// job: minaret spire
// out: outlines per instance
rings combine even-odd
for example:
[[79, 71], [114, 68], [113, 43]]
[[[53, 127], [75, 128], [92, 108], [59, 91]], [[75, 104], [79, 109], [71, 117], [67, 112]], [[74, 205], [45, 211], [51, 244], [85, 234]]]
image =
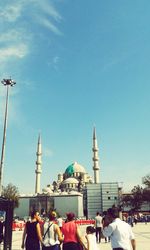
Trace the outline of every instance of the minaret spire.
[[39, 133], [38, 142], [36, 155], [37, 155], [36, 167], [35, 174], [36, 172], [36, 177], [35, 192], [36, 194], [40, 193], [40, 180], [42, 171], [41, 168], [42, 163], [41, 158], [42, 154], [41, 139], [41, 137]]
[[96, 130], [94, 126], [93, 135], [93, 149], [92, 147], [93, 155], [93, 162], [94, 178], [94, 183], [100, 183], [99, 176], [99, 168], [100, 170], [99, 166], [99, 162], [98, 151], [99, 151], [97, 141], [96, 134]]

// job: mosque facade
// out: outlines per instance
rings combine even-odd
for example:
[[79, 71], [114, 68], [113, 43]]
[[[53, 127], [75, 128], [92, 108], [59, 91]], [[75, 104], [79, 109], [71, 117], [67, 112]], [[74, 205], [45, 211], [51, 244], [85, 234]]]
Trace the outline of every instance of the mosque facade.
[[58, 177], [56, 181], [54, 181], [52, 185], [48, 185], [46, 188], [42, 189], [42, 192], [45, 193], [63, 193], [78, 192], [82, 193], [88, 183], [93, 183], [92, 177], [88, 175], [88, 174], [83, 166], [76, 162], [74, 162], [68, 166], [63, 174], [58, 174]]
[[[64, 193], [77, 192], [83, 193], [85, 189], [87, 184], [91, 184], [93, 183], [98, 184], [100, 181], [100, 177], [99, 179], [100, 173], [99, 161], [98, 152], [98, 145], [96, 135], [96, 131], [94, 127], [93, 134], [93, 149], [92, 147], [93, 155], [93, 163], [94, 179], [88, 174], [86, 170], [82, 165], [77, 162], [72, 163], [66, 168], [64, 173], [62, 174], [58, 174], [58, 176], [57, 180], [52, 183], [54, 184], [48, 185], [46, 186], [48, 187], [42, 189], [42, 193], [51, 193], [49, 194], [56, 193], [61, 193], [66, 192]], [[41, 169], [41, 157], [42, 153], [41, 148], [41, 140], [39, 135], [37, 150], [37, 155], [36, 168], [35, 172], [36, 174], [35, 193], [38, 194], [40, 193], [40, 177], [42, 172]]]
[[[58, 175], [57, 180], [43, 188], [41, 193], [44, 195], [49, 195], [54, 197], [62, 197], [63, 194], [67, 197], [73, 195], [79, 195], [80, 199], [80, 209], [84, 212], [78, 212], [78, 214], [82, 214], [88, 217], [94, 217], [97, 211], [103, 212], [113, 205], [117, 205], [119, 204], [122, 188], [118, 182], [110, 182], [104, 183], [100, 182], [100, 174], [99, 155], [99, 151], [96, 133], [96, 129], [94, 127], [93, 132], [93, 144], [92, 148], [93, 156], [92, 158], [93, 162], [93, 178], [87, 173], [86, 169], [82, 165], [77, 162], [72, 163], [65, 169], [64, 173]], [[36, 186], [35, 188], [37, 196], [41, 194], [39, 192], [40, 188], [41, 160], [41, 149], [40, 140], [38, 140], [37, 154], [36, 169], [35, 171], [36, 175]], [[82, 195], [83, 204], [81, 206], [81, 195]], [[59, 202], [57, 202], [57, 210], [58, 206]], [[58, 201], [61, 199], [59, 198]], [[61, 205], [62, 208], [62, 202]]]
[[[88, 174], [84, 166], [83, 166], [77, 162], [74, 162], [69, 165], [62, 174], [58, 174], [57, 180], [53, 181], [53, 183], [48, 185], [40, 191], [41, 190], [40, 185], [42, 169], [42, 159], [41, 161], [42, 154], [41, 137], [38, 138], [36, 166], [35, 173], [36, 178], [35, 181], [35, 193], [32, 197], [28, 197], [28, 202], [26, 203], [28, 212], [34, 208], [38, 208], [41, 212], [44, 211], [46, 212], [50, 209], [55, 208], [56, 210], [61, 212], [61, 215], [65, 215], [65, 213], [70, 211], [74, 211], [79, 218], [85, 216], [89, 218], [93, 218], [97, 211], [103, 212], [113, 205], [118, 205], [119, 201], [120, 194], [121, 188], [119, 187], [119, 183], [100, 183], [100, 179], [99, 152], [95, 127], [93, 133], [93, 145], [92, 149], [93, 153], [93, 168], [92, 166], [94, 178]], [[23, 200], [23, 197], [19, 198]], [[25, 205], [23, 205], [23, 206], [25, 210]]]

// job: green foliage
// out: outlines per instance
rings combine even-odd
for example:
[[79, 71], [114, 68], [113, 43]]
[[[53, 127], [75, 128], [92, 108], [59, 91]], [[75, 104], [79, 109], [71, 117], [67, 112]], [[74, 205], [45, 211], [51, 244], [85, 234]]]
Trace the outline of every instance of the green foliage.
[[131, 206], [131, 200], [133, 199], [132, 195], [128, 194], [126, 196], [125, 194], [122, 198], [121, 203], [121, 207], [127, 206], [127, 207]]
[[121, 203], [121, 207], [122, 207], [126, 206], [131, 208], [132, 211], [137, 211], [141, 209], [142, 204], [146, 201], [146, 202], [150, 202], [150, 188], [144, 188], [144, 190], [141, 186], [137, 185], [138, 186], [133, 186], [135, 187], [131, 190], [131, 194], [124, 195], [122, 198]]
[[133, 186], [135, 187], [131, 190], [132, 194], [132, 198], [131, 203], [132, 209], [136, 211], [140, 209], [142, 205], [143, 201], [143, 188], [138, 185], [137, 186]]
[[128, 194], [122, 197], [122, 207], [126, 206], [131, 208], [132, 211], [136, 211], [140, 210], [141, 207], [143, 202], [143, 188], [138, 185], [139, 186], [133, 186], [135, 187], [131, 190], [131, 194]]
[[150, 188], [150, 175], [145, 175], [147, 176], [143, 177], [143, 184], [145, 184], [147, 188]]
[[143, 201], [145, 201], [150, 202], [150, 189], [149, 188], [145, 188], [143, 191]]
[[2, 196], [9, 200], [13, 201], [14, 205], [13, 204], [14, 208], [15, 208], [19, 206], [19, 193], [18, 188], [10, 183], [5, 187], [3, 187], [2, 194]]

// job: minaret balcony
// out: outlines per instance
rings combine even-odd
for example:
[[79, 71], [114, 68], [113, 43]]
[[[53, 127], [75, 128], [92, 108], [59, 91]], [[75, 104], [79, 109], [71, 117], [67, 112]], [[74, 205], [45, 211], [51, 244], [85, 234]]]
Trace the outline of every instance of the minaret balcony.
[[99, 166], [95, 166], [94, 165], [93, 170], [99, 170], [101, 168]]
[[99, 159], [100, 158], [96, 157], [91, 158], [94, 160], [92, 161], [99, 161]]
[[35, 170], [35, 173], [38, 174], [42, 173], [42, 170]]

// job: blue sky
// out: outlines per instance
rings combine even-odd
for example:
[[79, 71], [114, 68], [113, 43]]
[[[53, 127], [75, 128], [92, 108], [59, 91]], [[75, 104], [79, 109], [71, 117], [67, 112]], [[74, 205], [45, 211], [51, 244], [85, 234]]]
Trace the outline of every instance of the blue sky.
[[[141, 178], [149, 173], [150, 167], [150, 73], [149, 66], [150, 48], [149, 44], [150, 34], [150, 4], [149, 0], [137, 1], [76, 0], [27, 0], [12, 1], [6, 0], [0, 2], [0, 71], [1, 79], [11, 77], [18, 83], [10, 90], [8, 124], [7, 131], [5, 161], [3, 172], [3, 184], [6, 185], [11, 182], [19, 188], [20, 193], [33, 193], [35, 188], [35, 166], [38, 135], [41, 132], [42, 142], [42, 165], [41, 188], [57, 179], [57, 174], [63, 172], [74, 160], [83, 165], [89, 174], [93, 176], [92, 165], [92, 140], [93, 126], [96, 126], [97, 137], [99, 146], [100, 166], [100, 178], [102, 182], [113, 181], [123, 182], [124, 191], [131, 190], [135, 184], [142, 184]], [[2, 136], [6, 88], [1, 83], [0, 88], [0, 138], [2, 142]]]

